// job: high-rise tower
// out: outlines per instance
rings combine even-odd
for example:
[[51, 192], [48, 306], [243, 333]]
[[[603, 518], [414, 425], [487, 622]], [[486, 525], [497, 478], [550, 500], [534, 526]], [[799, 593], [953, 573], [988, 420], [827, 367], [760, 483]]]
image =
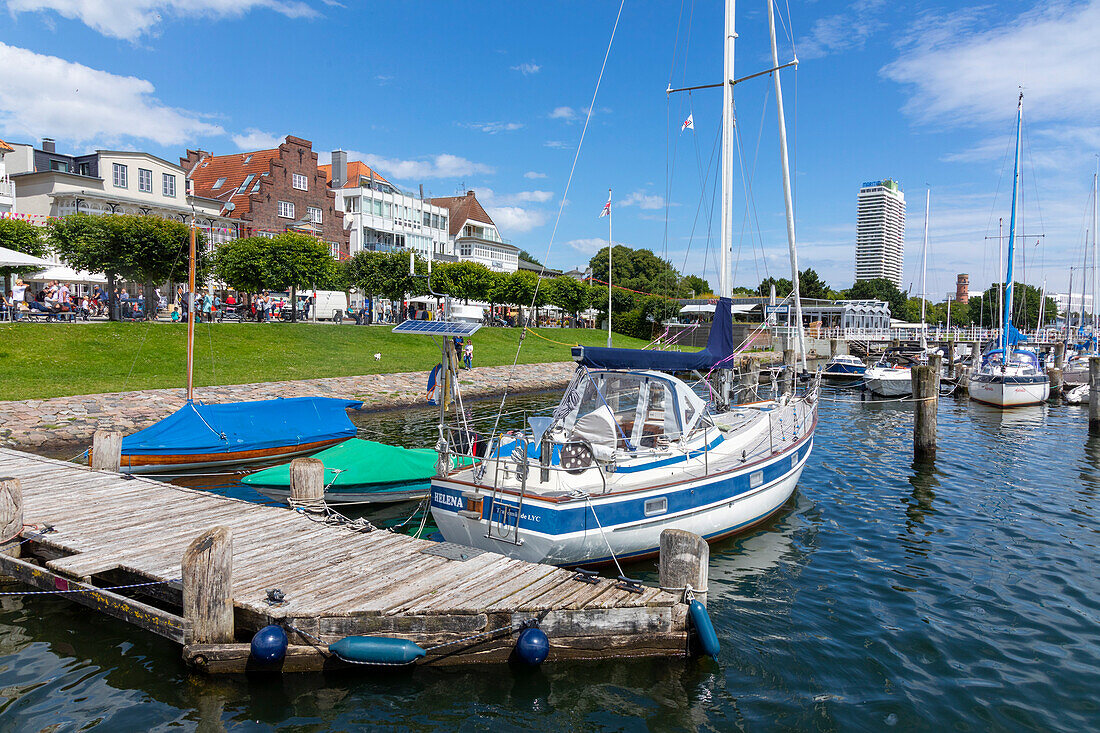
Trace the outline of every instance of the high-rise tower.
[[896, 181], [888, 179], [863, 183], [858, 194], [857, 232], [855, 274], [856, 281], [878, 278], [886, 278], [901, 287], [905, 225], [905, 206], [904, 193]]

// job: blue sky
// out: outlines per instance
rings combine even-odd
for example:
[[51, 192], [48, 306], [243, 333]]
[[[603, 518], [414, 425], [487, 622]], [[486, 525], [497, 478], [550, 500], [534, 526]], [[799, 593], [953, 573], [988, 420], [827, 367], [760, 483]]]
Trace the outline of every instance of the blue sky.
[[[148, 150], [171, 160], [196, 145], [219, 154], [270, 146], [287, 133], [310, 139], [319, 153], [342, 147], [410, 190], [422, 183], [433, 196], [475, 189], [508, 239], [541, 257], [554, 236], [547, 264], [565, 269], [584, 264], [607, 238], [607, 220], [597, 217], [612, 187], [614, 241], [652, 250], [716, 285], [717, 216], [711, 212], [720, 91], [665, 96], [665, 86], [721, 81], [721, 2], [626, 2], [565, 205], [562, 197], [619, 4], [602, 0], [583, 2], [379, 3], [296, 0], [149, 0], [113, 4], [94, 0], [0, 0], [0, 138], [23, 143], [51, 135], [66, 152], [106, 147]], [[785, 31], [781, 31], [780, 61], [799, 55], [800, 70], [782, 72], [795, 178], [800, 264], [815, 268], [835, 288], [852, 281], [857, 190], [862, 181], [893, 177], [903, 183], [909, 208], [904, 286], [917, 280], [925, 185], [933, 189], [928, 293], [941, 299], [961, 271], [982, 287], [995, 277], [997, 216], [1007, 219], [1016, 88], [1025, 87], [1024, 230], [1047, 235], [1026, 246], [1026, 278], [1064, 289], [1070, 263], [1079, 261], [1088, 220], [1091, 180], [1100, 146], [1100, 0], [985, 3], [779, 0]], [[788, 273], [772, 83], [766, 76], [737, 87], [741, 166], [752, 177], [751, 196], [740, 175], [734, 183], [735, 283], [749, 285]], [[765, 1], [738, 2], [737, 76], [769, 66]], [[679, 132], [690, 111], [696, 131]]]

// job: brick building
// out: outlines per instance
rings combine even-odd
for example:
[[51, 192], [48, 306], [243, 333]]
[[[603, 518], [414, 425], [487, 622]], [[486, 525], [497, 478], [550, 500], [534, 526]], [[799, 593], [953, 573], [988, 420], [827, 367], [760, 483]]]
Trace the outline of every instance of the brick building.
[[326, 173], [317, 166], [318, 157], [307, 140], [288, 135], [282, 144], [274, 149], [217, 156], [202, 150], [187, 150], [187, 157], [179, 160], [196, 195], [223, 201], [223, 213], [243, 221], [247, 228], [243, 235], [271, 236], [284, 231], [296, 231], [316, 236], [325, 241], [334, 257], [342, 258], [348, 255], [348, 236], [343, 224], [343, 215], [335, 206], [335, 193], [328, 188]]

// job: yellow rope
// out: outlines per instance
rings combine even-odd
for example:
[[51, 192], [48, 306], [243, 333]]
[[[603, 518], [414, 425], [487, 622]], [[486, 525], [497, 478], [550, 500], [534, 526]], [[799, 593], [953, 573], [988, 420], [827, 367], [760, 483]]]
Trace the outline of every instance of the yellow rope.
[[552, 340], [539, 334], [529, 327], [525, 327], [525, 332], [533, 335], [548, 342], [564, 346], [571, 348], [574, 346], [580, 346], [579, 342], [571, 344]]

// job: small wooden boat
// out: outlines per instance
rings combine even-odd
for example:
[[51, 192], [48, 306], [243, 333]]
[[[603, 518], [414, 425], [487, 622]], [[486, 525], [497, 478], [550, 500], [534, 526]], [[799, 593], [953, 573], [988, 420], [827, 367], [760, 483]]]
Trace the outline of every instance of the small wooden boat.
[[161, 473], [240, 465], [312, 453], [355, 437], [356, 429], [347, 414], [347, 408], [361, 408], [362, 402], [326, 397], [293, 398], [208, 405], [191, 400], [178, 411], [149, 427], [122, 439], [121, 469], [122, 473]]
[[[397, 502], [425, 498], [430, 490], [430, 479], [436, 472], [438, 453], [433, 449], [408, 449], [367, 440], [353, 438], [321, 452], [314, 456], [325, 464], [325, 501], [332, 505], [343, 505]], [[242, 483], [273, 499], [284, 500], [290, 496], [290, 476], [289, 463], [261, 470], [244, 477]]]
[[825, 366], [822, 371], [822, 377], [827, 380], [848, 381], [855, 383], [860, 383], [867, 368], [863, 361], [857, 357], [849, 355], [836, 355]]

